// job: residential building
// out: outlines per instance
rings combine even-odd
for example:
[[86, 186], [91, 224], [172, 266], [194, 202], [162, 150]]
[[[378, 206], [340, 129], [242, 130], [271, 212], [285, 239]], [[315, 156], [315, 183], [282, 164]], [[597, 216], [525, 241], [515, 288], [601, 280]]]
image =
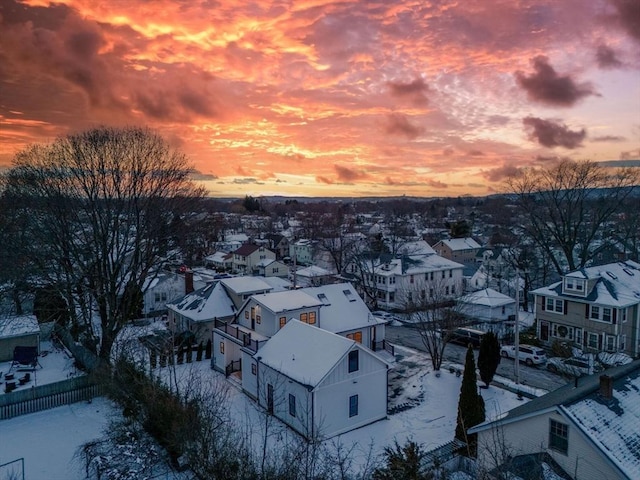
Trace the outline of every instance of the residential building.
[[626, 261], [584, 268], [564, 275], [561, 281], [533, 291], [535, 298], [535, 314], [539, 339], [547, 345], [551, 345], [554, 341], [566, 342], [587, 352], [622, 352], [634, 357], [640, 356], [640, 264], [632, 261]]
[[289, 255], [289, 241], [287, 237], [281, 234], [269, 233], [264, 236], [264, 238], [267, 242], [267, 247], [276, 254], [276, 260], [282, 260]]
[[275, 260], [276, 256], [275, 253], [263, 246], [252, 244], [245, 244], [233, 252], [232, 266], [232, 270], [237, 273], [247, 274], [250, 275], [258, 273], [259, 269], [259, 263], [265, 260]]
[[489, 470], [499, 466], [514, 456], [540, 453], [547, 454], [563, 469], [566, 477], [576, 480], [596, 480], [609, 479], [634, 480], [640, 478], [640, 439], [638, 435], [640, 429], [640, 359], [631, 363], [608, 370], [603, 374], [585, 377], [515, 408], [497, 420], [485, 423], [469, 429], [469, 434], [478, 434], [478, 462]]
[[39, 353], [40, 345], [40, 327], [37, 318], [33, 315], [24, 315], [20, 316], [12, 316], [0, 318], [0, 362], [12, 361], [14, 357], [14, 349], [17, 347], [35, 347]]
[[255, 271], [259, 276], [268, 277], [275, 277], [288, 278], [289, 274], [289, 267], [284, 263], [278, 260], [268, 259], [264, 259], [259, 261], [255, 266]]
[[[347, 269], [347, 274], [355, 274], [375, 296], [378, 307], [387, 310], [405, 310], [420, 303], [431, 302], [439, 302], [456, 298], [462, 293], [463, 277], [463, 265], [434, 254], [405, 256], [386, 260], [378, 259], [363, 262], [360, 267], [352, 263]], [[356, 270], [364, 267], [365, 271], [358, 274]]]
[[482, 289], [465, 295], [459, 299], [461, 307], [461, 312], [473, 322], [474, 327], [486, 331], [492, 331], [500, 338], [510, 335], [513, 329], [516, 312], [516, 301], [512, 298], [508, 296], [490, 288]]
[[469, 237], [464, 238], [460, 238], [446, 239], [438, 241], [433, 247], [437, 254], [447, 259], [462, 263], [473, 263], [477, 254], [481, 247], [475, 240]]
[[185, 276], [186, 273], [181, 275], [173, 272], [165, 272], [152, 276], [146, 283], [143, 289], [143, 315], [148, 316], [160, 314], [164, 314], [167, 310], [167, 303], [172, 301], [188, 293], [187, 288], [195, 289], [193, 274], [188, 280]]
[[298, 265], [304, 265], [308, 266], [313, 264], [314, 255], [316, 247], [314, 241], [307, 239], [300, 239], [290, 244], [289, 249], [289, 257]]
[[387, 373], [389, 365], [375, 354], [355, 341], [310, 325], [296, 319], [292, 319], [242, 364], [242, 383], [244, 391], [266, 409], [308, 439], [329, 438], [386, 418], [387, 412]]
[[336, 275], [330, 271], [316, 265], [310, 265], [310, 266], [297, 269], [296, 271], [292, 273], [291, 278], [295, 277], [295, 283], [296, 287], [301, 287], [318, 286], [336, 282]]
[[205, 258], [205, 265], [210, 268], [214, 268], [218, 271], [226, 272], [224, 271], [231, 271], [233, 264], [233, 253], [226, 252], [220, 250], [206, 257]]

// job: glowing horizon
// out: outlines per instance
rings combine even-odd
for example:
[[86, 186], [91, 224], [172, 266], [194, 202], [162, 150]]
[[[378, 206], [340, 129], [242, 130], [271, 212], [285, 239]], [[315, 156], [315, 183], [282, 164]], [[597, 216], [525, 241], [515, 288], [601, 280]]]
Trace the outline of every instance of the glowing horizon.
[[634, 0], [559, 1], [489, 0], [469, 3], [450, 0], [427, 2], [373, 2], [324, 0], [231, 2], [226, 0], [97, 2], [90, 0], [5, 0], [0, 7], [0, 168], [9, 166], [15, 153], [31, 143], [49, 142], [58, 136], [99, 125], [142, 125], [151, 127], [187, 154], [212, 196], [231, 197], [270, 195], [322, 197], [487, 195], [499, 191], [505, 177], [523, 167], [544, 166], [563, 158], [598, 161], [634, 161], [640, 158], [640, 10]]

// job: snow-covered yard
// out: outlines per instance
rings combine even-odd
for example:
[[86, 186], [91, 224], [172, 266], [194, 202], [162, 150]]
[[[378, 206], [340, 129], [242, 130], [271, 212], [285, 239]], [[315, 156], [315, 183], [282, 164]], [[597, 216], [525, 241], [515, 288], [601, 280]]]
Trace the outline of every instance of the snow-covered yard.
[[[443, 369], [439, 377], [432, 372], [428, 358], [422, 353], [399, 346], [396, 351], [399, 361], [396, 369], [389, 374], [393, 389], [389, 408], [400, 407], [386, 419], [342, 435], [329, 441], [333, 445], [340, 443], [349, 447], [353, 446], [354, 465], [364, 464], [369, 451], [377, 456], [396, 439], [401, 444], [408, 438], [420, 443], [427, 449], [432, 449], [453, 439], [455, 429], [458, 399], [462, 377]], [[0, 436], [3, 446], [0, 452], [0, 464], [21, 457], [25, 457], [26, 478], [33, 480], [70, 480], [84, 478], [80, 463], [74, 466], [73, 457], [76, 450], [81, 444], [100, 435], [110, 416], [117, 412], [106, 399], [97, 399], [91, 404], [81, 403], [0, 422]], [[238, 428], [254, 437], [257, 445], [262, 434], [259, 425], [264, 424], [263, 411], [236, 387], [232, 386], [228, 390], [230, 410], [238, 423]], [[223, 376], [211, 370], [209, 361], [196, 362], [177, 366], [172, 377], [180, 381], [198, 382], [204, 385], [230, 385]], [[485, 401], [488, 418], [494, 418], [522, 403], [514, 393], [493, 386], [481, 392]], [[278, 442], [286, 442], [294, 433], [282, 424], [272, 425], [271, 448], [278, 449]], [[168, 368], [158, 374], [168, 373]]]

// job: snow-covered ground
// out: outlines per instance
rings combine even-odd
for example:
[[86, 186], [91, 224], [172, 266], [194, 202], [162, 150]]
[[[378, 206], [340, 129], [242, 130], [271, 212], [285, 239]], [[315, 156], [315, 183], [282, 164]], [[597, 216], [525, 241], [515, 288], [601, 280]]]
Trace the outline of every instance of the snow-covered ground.
[[[395, 392], [390, 401], [390, 408], [398, 407], [389, 418], [329, 440], [334, 444], [353, 446], [354, 464], [359, 465], [365, 462], [370, 449], [374, 455], [378, 455], [396, 440], [401, 443], [410, 438], [429, 450], [454, 439], [458, 399], [462, 377], [445, 370], [437, 377], [431, 370], [429, 359], [423, 353], [397, 346], [398, 364], [389, 379]], [[26, 477], [30, 480], [71, 480], [84, 478], [80, 463], [74, 464], [74, 454], [81, 444], [100, 435], [110, 416], [118, 412], [106, 399], [96, 399], [92, 404], [80, 403], [0, 422], [0, 464], [22, 457], [25, 458]], [[241, 430], [250, 432], [258, 446], [261, 433], [260, 428], [263, 411], [236, 387], [231, 386], [228, 393], [231, 411]], [[493, 386], [482, 391], [488, 418], [495, 418], [522, 403], [513, 392]], [[176, 366], [173, 379], [194, 382], [194, 375], [199, 375], [202, 384], [211, 385], [221, 381], [224, 386], [229, 384], [222, 375], [211, 370], [208, 360]], [[270, 437], [275, 443], [269, 448], [278, 449], [278, 443], [294, 433], [280, 423], [273, 428], [280, 432]]]

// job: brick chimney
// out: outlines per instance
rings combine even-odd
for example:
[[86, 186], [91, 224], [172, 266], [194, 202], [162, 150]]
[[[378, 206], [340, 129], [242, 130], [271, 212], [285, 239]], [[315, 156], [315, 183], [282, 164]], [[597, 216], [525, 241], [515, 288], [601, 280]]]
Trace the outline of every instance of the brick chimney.
[[184, 272], [185, 294], [188, 294], [194, 291], [194, 284], [193, 271], [189, 269], [188, 269]]
[[601, 375], [599, 378], [600, 381], [599, 386], [600, 384], [599, 392], [600, 396], [605, 399], [609, 399], [609, 400], [613, 398], [613, 378], [608, 375]]

